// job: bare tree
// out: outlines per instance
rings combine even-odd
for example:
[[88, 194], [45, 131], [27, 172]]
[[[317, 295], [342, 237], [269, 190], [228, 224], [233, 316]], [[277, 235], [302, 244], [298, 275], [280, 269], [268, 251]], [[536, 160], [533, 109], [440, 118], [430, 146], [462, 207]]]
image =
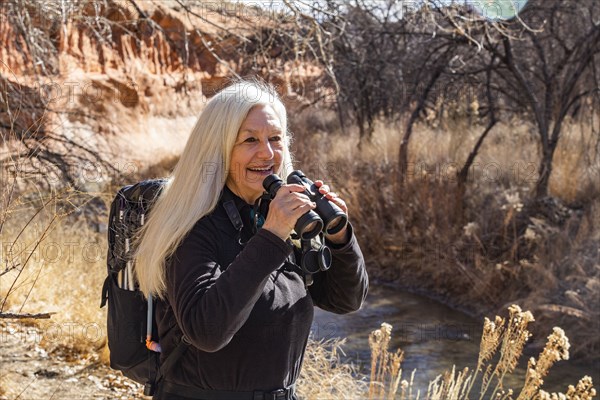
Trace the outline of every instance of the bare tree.
[[[553, 156], [559, 142], [565, 118], [583, 104], [587, 98], [598, 95], [599, 88], [597, 84], [590, 87], [589, 83], [593, 82], [594, 66], [600, 56], [600, 3], [593, 0], [574, 2], [531, 0], [517, 19], [501, 22], [490, 22], [480, 18], [465, 19], [457, 18], [456, 8], [441, 7], [438, 2], [433, 10], [434, 17], [444, 21], [452, 29], [442, 29], [441, 35], [452, 35], [477, 46], [498, 62], [493, 67], [492, 83], [499, 97], [512, 105], [512, 111], [524, 117], [530, 115], [537, 128], [541, 155], [535, 192], [537, 198], [546, 197], [552, 169]], [[494, 30], [486, 29], [484, 25], [490, 25]]]
[[535, 195], [538, 199], [547, 195], [554, 153], [559, 142], [565, 118], [575, 113], [599, 94], [597, 70], [600, 54], [600, 3], [594, 0], [574, 2], [531, 0], [517, 17], [511, 20], [490, 20], [463, 5], [435, 0], [424, 1], [411, 9], [403, 9], [400, 1], [370, 2], [356, 1], [343, 8], [334, 0], [327, 3], [332, 10], [337, 6], [339, 13], [335, 19], [337, 39], [331, 47], [336, 59], [334, 69], [340, 88], [340, 103], [345, 110], [350, 110], [358, 125], [361, 139], [370, 136], [375, 118], [379, 116], [393, 118], [397, 115], [408, 115], [401, 132], [402, 138], [399, 150], [399, 168], [401, 181], [408, 162], [408, 148], [414, 125], [428, 108], [434, 108], [438, 99], [448, 95], [437, 89], [450, 81], [465, 85], [477, 82], [478, 88], [475, 97], [481, 106], [480, 118], [489, 118], [484, 129], [458, 176], [459, 180], [463, 179], [484, 141], [503, 113], [529, 120], [537, 127], [540, 156]]
[[397, 1], [367, 2], [358, 0], [343, 7], [338, 7], [336, 16], [324, 26], [336, 31], [337, 39], [332, 42], [332, 52], [334, 60], [333, 70], [340, 85], [338, 100], [343, 111], [340, 116], [341, 121], [348, 117], [353, 117], [358, 127], [360, 140], [368, 139], [372, 136], [375, 119], [380, 115], [386, 118], [392, 118], [399, 113], [402, 104], [403, 80], [402, 65], [406, 46], [400, 43], [405, 40], [403, 23], [399, 14], [401, 10]]

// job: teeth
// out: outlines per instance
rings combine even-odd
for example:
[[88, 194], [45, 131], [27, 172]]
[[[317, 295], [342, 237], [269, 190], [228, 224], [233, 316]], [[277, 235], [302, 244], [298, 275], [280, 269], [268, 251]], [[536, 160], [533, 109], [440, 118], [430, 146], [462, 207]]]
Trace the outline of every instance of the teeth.
[[268, 168], [249, 168], [250, 170], [255, 171], [267, 171], [271, 170], [271, 167], [266, 167]]

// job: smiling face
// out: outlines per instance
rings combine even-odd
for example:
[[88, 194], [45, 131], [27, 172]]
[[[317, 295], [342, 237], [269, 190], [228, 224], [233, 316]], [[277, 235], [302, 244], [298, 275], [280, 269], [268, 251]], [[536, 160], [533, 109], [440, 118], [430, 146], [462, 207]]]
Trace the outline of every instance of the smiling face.
[[272, 107], [259, 105], [251, 109], [240, 128], [231, 155], [231, 162], [226, 184], [233, 192], [249, 204], [253, 204], [258, 197], [264, 192], [262, 185], [263, 180], [268, 176], [279, 171], [281, 167], [285, 145], [283, 128], [280, 121]]

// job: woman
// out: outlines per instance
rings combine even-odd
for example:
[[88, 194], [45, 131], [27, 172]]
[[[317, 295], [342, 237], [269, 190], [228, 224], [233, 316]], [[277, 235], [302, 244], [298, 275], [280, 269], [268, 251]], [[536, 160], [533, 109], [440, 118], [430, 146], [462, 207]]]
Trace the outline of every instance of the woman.
[[[316, 206], [302, 193], [304, 187], [292, 184], [283, 186], [269, 204], [269, 209], [261, 228], [256, 230], [253, 204], [264, 192], [261, 182], [273, 172], [285, 179], [292, 170], [286, 111], [272, 87], [254, 82], [241, 81], [225, 88], [210, 100], [198, 119], [177, 166], [156, 203], [142, 232], [136, 260], [138, 281], [144, 294], [159, 297], [156, 312], [162, 349], [161, 361], [177, 348], [183, 335], [192, 343], [159, 384], [157, 399], [293, 399], [294, 382], [298, 377], [313, 317], [313, 305], [337, 313], [347, 313], [359, 309], [367, 293], [368, 281], [363, 258], [350, 224], [336, 234], [325, 238], [334, 256], [331, 269], [313, 275], [314, 283], [307, 287], [302, 275], [294, 264], [299, 255], [289, 238], [297, 219]], [[347, 213], [346, 203], [318, 180], [319, 191]]]

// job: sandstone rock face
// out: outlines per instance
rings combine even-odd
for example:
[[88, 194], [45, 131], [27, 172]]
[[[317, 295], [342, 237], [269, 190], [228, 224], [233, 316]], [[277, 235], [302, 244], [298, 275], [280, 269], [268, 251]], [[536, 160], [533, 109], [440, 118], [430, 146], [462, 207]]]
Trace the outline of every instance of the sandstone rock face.
[[[99, 147], [95, 149], [118, 162], [130, 161], [144, 163], [180, 152], [199, 112], [208, 98], [229, 81], [233, 71], [242, 76], [260, 73], [269, 76], [291, 103], [298, 102], [298, 96], [293, 94], [293, 77], [302, 68], [305, 76], [322, 74], [318, 68], [310, 70], [290, 62], [281, 62], [276, 70], [255, 71], [256, 60], [241, 51], [242, 43], [250, 42], [257, 21], [239, 13], [225, 17], [223, 11], [211, 9], [214, 4], [191, 13], [176, 7], [173, 1], [109, 1], [90, 2], [66, 12], [54, 4], [33, 5], [20, 11], [10, 5], [0, 6], [0, 80], [4, 97], [9, 96], [9, 107], [0, 104], [0, 125], [6, 128], [15, 119], [13, 137], [32, 131], [39, 135], [61, 135]], [[24, 20], [32, 22], [33, 29], [28, 30]], [[10, 110], [20, 109], [21, 113], [11, 114]], [[38, 52], [29, 50], [39, 48], [46, 50]], [[101, 138], [89, 139], [100, 134]]]

